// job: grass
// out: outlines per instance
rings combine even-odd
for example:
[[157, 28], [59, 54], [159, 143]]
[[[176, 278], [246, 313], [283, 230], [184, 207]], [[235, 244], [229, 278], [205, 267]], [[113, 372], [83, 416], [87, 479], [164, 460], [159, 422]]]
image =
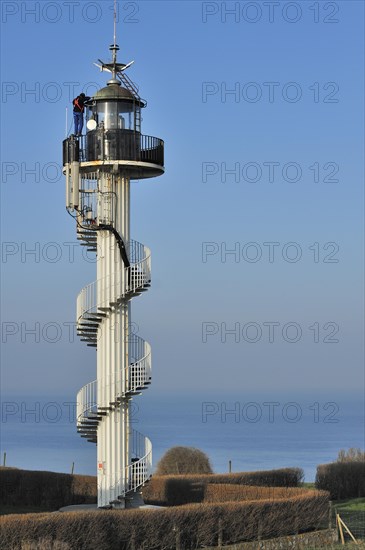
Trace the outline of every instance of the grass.
[[[341, 511], [350, 512], [354, 512], [365, 511], [365, 498], [364, 497], [360, 498], [355, 498], [336, 501], [332, 501], [333, 509], [334, 507], [339, 514]], [[316, 489], [315, 482], [304, 482], [302, 484], [303, 488], [310, 489]]]
[[311, 489], [316, 489], [315, 483], [313, 482], [303, 482], [302, 485], [304, 488]]
[[338, 501], [334, 501], [333, 504], [334, 508], [340, 513], [342, 511], [365, 511], [365, 498], [358, 498], [354, 499], [349, 499]]

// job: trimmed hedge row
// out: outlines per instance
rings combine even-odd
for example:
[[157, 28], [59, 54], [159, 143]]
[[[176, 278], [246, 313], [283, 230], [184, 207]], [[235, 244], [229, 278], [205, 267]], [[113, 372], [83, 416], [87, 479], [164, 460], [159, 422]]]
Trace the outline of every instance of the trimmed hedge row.
[[143, 490], [143, 497], [146, 503], [168, 506], [173, 506], [185, 504], [193, 502], [201, 502], [204, 500], [205, 488], [208, 484], [226, 484], [271, 487], [298, 487], [304, 478], [303, 470], [299, 468], [288, 468], [275, 470], [227, 474], [170, 476], [154, 476], [148, 484]]
[[319, 489], [329, 491], [331, 499], [338, 500], [348, 498], [352, 498], [365, 497], [365, 461], [353, 462], [336, 462], [317, 466], [316, 481], [316, 487]]
[[10, 506], [16, 506], [20, 504], [23, 506], [42, 506], [49, 507], [50, 510], [73, 504], [96, 503], [97, 495], [97, 489], [96, 478], [92, 476], [75, 475], [42, 471], [31, 471], [5, 467], [0, 467], [0, 504]]
[[273, 501], [265, 500], [255, 502], [251, 501], [241, 503], [231, 502], [224, 504], [195, 504], [167, 509], [155, 510], [135, 510], [68, 513], [16, 515], [5, 516], [2, 520], [0, 535], [0, 549], [15, 550], [24, 548], [24, 544], [46, 539], [47, 549], [53, 549], [55, 541], [65, 549], [90, 550], [109, 550], [114, 547], [123, 550], [139, 549], [158, 550], [171, 550], [176, 548], [178, 540], [181, 548], [194, 548], [239, 542], [266, 539], [314, 530], [323, 525], [328, 515], [328, 493], [313, 491], [304, 491], [303, 495]]
[[209, 484], [205, 486], [205, 489], [203, 503], [218, 503], [240, 501], [238, 502], [264, 500], [277, 500], [286, 499], [299, 496], [311, 496], [314, 492], [309, 489], [296, 488], [276, 487], [243, 486], [241, 485], [215, 484]]
[[[43, 506], [53, 510], [67, 505], [96, 503], [97, 497], [97, 485], [95, 476], [74, 475], [42, 471], [31, 471], [5, 467], [0, 467], [0, 505], [15, 506], [21, 504], [25, 506]], [[281, 487], [297, 487], [303, 479], [303, 471], [298, 468], [283, 469], [257, 472], [245, 472], [230, 474], [200, 475], [188, 476], [154, 476], [149, 484], [142, 490], [146, 503], [151, 503], [163, 505], [178, 505], [204, 501], [205, 490], [206, 484], [230, 484]]]

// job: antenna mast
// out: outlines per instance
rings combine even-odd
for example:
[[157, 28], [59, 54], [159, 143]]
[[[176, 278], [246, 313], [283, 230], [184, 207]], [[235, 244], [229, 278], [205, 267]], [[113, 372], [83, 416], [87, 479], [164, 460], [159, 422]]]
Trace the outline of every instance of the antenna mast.
[[117, 9], [117, 0], [114, 0], [114, 47], [116, 44], [116, 27]]
[[112, 76], [113, 80], [116, 80], [117, 76], [118, 69], [117, 64], [117, 52], [119, 49], [119, 47], [116, 42], [116, 35], [117, 13], [117, 0], [114, 0], [114, 18], [113, 16], [114, 22], [114, 41], [113, 45], [111, 45], [109, 49], [113, 52], [112, 57]]
[[120, 48], [116, 42], [117, 28], [117, 0], [114, 0], [114, 41], [112, 45], [110, 45], [109, 50], [112, 51], [112, 63], [105, 63], [100, 59], [98, 59], [99, 63], [93, 63], [102, 71], [106, 71], [112, 73], [112, 79], [107, 82], [107, 84], [115, 84], [120, 85], [122, 80], [127, 89], [131, 88], [132, 93], [134, 93], [139, 100], [138, 90], [134, 84], [130, 80], [129, 82], [128, 76], [121, 74], [135, 62], [133, 61], [126, 64], [117, 62], [117, 52]]

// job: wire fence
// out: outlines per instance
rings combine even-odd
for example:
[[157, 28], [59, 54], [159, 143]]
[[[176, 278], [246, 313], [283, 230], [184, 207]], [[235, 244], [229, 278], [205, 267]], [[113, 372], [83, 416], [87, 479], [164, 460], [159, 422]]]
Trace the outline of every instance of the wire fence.
[[[337, 512], [342, 520], [350, 530], [353, 535], [356, 539], [361, 539], [365, 540], [365, 511], [345, 511], [338, 510]], [[348, 534], [344, 528], [344, 536], [346, 542], [351, 540], [351, 538]], [[335, 517], [334, 519], [334, 526], [335, 524]]]

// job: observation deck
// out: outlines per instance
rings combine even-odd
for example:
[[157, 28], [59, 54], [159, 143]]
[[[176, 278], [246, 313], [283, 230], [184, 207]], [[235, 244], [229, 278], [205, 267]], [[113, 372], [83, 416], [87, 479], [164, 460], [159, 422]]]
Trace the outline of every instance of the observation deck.
[[75, 161], [80, 162], [80, 167], [88, 171], [93, 171], [99, 166], [108, 167], [112, 170], [114, 166], [125, 168], [132, 179], [143, 179], [159, 176], [164, 173], [164, 141], [159, 138], [138, 133], [130, 130], [116, 129], [105, 130], [101, 128], [90, 131], [78, 138], [71, 136], [63, 141], [63, 165]]

